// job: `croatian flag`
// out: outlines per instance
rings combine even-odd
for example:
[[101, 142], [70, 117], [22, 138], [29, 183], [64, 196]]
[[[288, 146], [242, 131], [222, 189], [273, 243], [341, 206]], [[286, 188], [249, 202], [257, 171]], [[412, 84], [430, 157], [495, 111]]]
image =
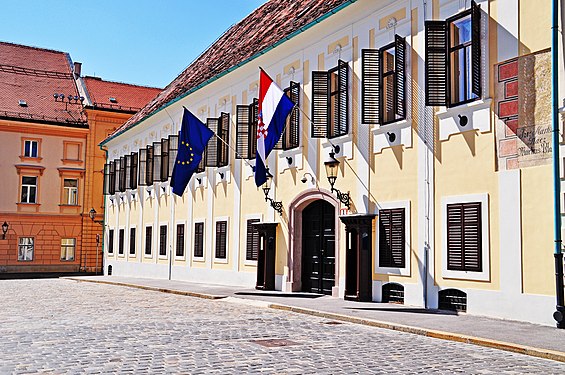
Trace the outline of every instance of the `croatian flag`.
[[267, 164], [266, 159], [279, 140], [284, 130], [286, 123], [286, 119], [293, 108], [294, 104], [281, 88], [277, 86], [269, 76], [261, 69], [260, 74], [257, 135], [257, 147], [255, 173], [255, 180], [257, 187], [266, 182], [266, 168]]

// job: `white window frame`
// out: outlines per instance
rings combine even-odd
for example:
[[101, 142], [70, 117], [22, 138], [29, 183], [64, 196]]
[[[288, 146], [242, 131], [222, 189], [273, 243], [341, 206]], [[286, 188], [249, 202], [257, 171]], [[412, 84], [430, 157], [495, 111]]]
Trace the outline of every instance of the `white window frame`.
[[392, 209], [403, 208], [405, 211], [405, 224], [405, 267], [401, 268], [391, 267], [381, 267], [379, 264], [379, 256], [378, 251], [380, 250], [379, 245], [380, 234], [379, 225], [379, 216], [376, 217], [377, 222], [375, 226], [375, 239], [374, 248], [376, 249], [375, 254], [374, 267], [375, 265], [375, 273], [381, 274], [392, 275], [411, 276], [411, 209], [411, 204], [410, 200], [402, 200], [404, 201], [378, 202], [377, 215], [378, 215], [380, 209]]
[[[76, 238], [61, 238], [61, 256], [60, 260], [66, 262], [70, 262], [75, 260], [76, 254]], [[68, 259], [68, 248], [72, 248], [73, 255], [72, 259]], [[68, 243], [63, 243], [66, 241], [72, 241], [72, 246]], [[65, 255], [63, 258], [63, 247], [65, 250]]]
[[[206, 219], [195, 219], [192, 224], [193, 226], [192, 231], [192, 235], [190, 240], [193, 246], [192, 245], [191, 254], [192, 260], [196, 262], [202, 262], [202, 263], [206, 261]], [[202, 223], [203, 225], [203, 255], [202, 257], [198, 257], [194, 256], [195, 242], [195, 232], [194, 228], [197, 223]]]
[[[230, 257], [230, 251], [229, 253], [230, 245], [229, 247], [230, 237], [229, 235], [230, 231], [230, 224], [228, 216], [223, 216], [221, 217], [216, 217], [213, 222], [213, 232], [212, 249], [211, 247], [212, 253], [212, 258], [214, 263], [223, 264], [228, 264]], [[222, 221], [226, 221], [226, 258], [216, 258], [216, 229], [217, 223]]]
[[[489, 231], [490, 227], [489, 222], [489, 197], [488, 193], [475, 194], [452, 196], [446, 196], [441, 199], [441, 214], [442, 236], [442, 277], [448, 279], [474, 280], [477, 281], [490, 281], [490, 256]], [[447, 204], [472, 203], [477, 202], [481, 203], [481, 237], [482, 245], [481, 252], [482, 272], [470, 271], [466, 271], [448, 270], [447, 265]]]
[[[170, 233], [169, 234], [170, 227], [169, 222], [160, 222], [158, 227], [157, 246], [157, 252], [156, 252], [158, 259], [165, 260], [169, 258], [170, 248], [171, 244]], [[161, 255], [160, 253], [161, 247], [161, 229], [162, 225], [166, 227], [166, 233], [167, 239], [166, 237], [165, 251], [165, 255]]]
[[[136, 239], [139, 234], [138, 233], [137, 227], [135, 225], [131, 225], [129, 228], [127, 235], [128, 237], [127, 256], [130, 258], [134, 258], [136, 257], [138, 252], [137, 241]], [[131, 245], [131, 229], [135, 229], [134, 248], [135, 252], [132, 255], [130, 251]]]
[[[20, 202], [20, 203], [29, 204], [37, 204], [38, 198], [38, 176], [28, 176], [22, 175], [21, 180]], [[24, 185], [23, 178], [27, 178], [25, 177], [31, 178], [35, 178], [35, 185], [25, 184]], [[34, 198], [35, 198], [33, 202], [30, 201], [30, 194], [31, 188], [35, 188], [35, 194]], [[24, 189], [28, 190], [27, 191], [27, 201], [22, 201]]]
[[[27, 139], [25, 140], [24, 141], [24, 157], [31, 158], [38, 158], [39, 156], [39, 142], [36, 140], [31, 140]], [[26, 155], [26, 145], [29, 141], [30, 147], [29, 145], [30, 155]], [[33, 143], [35, 143], [36, 148], [36, 155], [33, 155]]]
[[[79, 180], [76, 178], [64, 178], [63, 181], [63, 189], [64, 193], [63, 194], [64, 200], [63, 204], [66, 205], [74, 205], [72, 206], [78, 205], [78, 192]], [[65, 181], [66, 181], [69, 180], [76, 181], [76, 187], [66, 187], [65, 185]], [[74, 196], [74, 201], [73, 203], [71, 197], [72, 197]], [[74, 195], [73, 194], [74, 191]]]
[[[108, 256], [110, 256], [114, 257], [115, 252], [114, 249], [116, 242], [116, 232], [115, 228], [108, 228], [107, 238], [106, 243], [106, 247]], [[109, 246], [110, 235], [110, 231], [113, 231], [113, 240], [112, 247]]]
[[[35, 242], [35, 238], [33, 237], [19, 237], [18, 242], [18, 261], [21, 262], [29, 262], [33, 261], [34, 255]], [[31, 243], [21, 243], [27, 241], [21, 241], [23, 240], [31, 240]], [[31, 252], [31, 257], [28, 259], [29, 252]]]
[[246, 215], [245, 218], [245, 239], [242, 254], [243, 252], [243, 255], [244, 265], [251, 266], [257, 266], [257, 260], [247, 260], [246, 256], [247, 244], [247, 220], [258, 219], [261, 223], [263, 219], [263, 214], [253, 214], [251, 215]]
[[[129, 233], [126, 232], [126, 230], [125, 226], [119, 226], [117, 232], [117, 239], [115, 235], [114, 241], [116, 242], [117, 246], [117, 252], [116, 252], [118, 257], [123, 258], [126, 256], [126, 251], [127, 245], [126, 247], [127, 238], [129, 237]], [[123, 243], [124, 243], [123, 253], [121, 255], [119, 252], [120, 249], [119, 248], [120, 246], [119, 241], [120, 243], [119, 238], [120, 230], [123, 230], [124, 232], [124, 239]]]

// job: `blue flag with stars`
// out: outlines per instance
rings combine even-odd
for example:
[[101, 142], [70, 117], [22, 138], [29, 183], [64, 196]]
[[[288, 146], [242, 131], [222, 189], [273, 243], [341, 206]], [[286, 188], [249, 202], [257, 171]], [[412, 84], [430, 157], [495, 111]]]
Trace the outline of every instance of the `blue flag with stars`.
[[179, 138], [178, 151], [173, 170], [171, 181], [171, 185], [173, 193], [181, 197], [187, 185], [202, 159], [202, 155], [209, 140], [214, 134], [211, 130], [188, 110], [184, 108], [182, 123]]

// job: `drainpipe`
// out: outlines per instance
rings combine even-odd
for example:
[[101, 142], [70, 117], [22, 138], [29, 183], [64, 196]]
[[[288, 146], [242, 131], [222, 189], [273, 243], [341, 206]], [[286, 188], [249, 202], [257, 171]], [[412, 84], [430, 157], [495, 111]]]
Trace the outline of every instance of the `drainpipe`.
[[[106, 220], [107, 216], [106, 211], [106, 198], [104, 195], [103, 204], [103, 223], [102, 228], [103, 228], [101, 241], [102, 243], [101, 249], [102, 251], [102, 255], [100, 261], [101, 261], [101, 265], [100, 269], [101, 271], [101, 275], [104, 276], [104, 269], [103, 264], [104, 266], [105, 243], [104, 238], [105, 240]], [[105, 163], [108, 159], [108, 150], [105, 146], [99, 145], [99, 147], [105, 154]], [[96, 264], [96, 267], [98, 267], [98, 264]]]
[[554, 200], [554, 222], [555, 246], [554, 250], [555, 266], [556, 288], [556, 310], [553, 315], [558, 328], [565, 328], [564, 284], [563, 275], [563, 260], [561, 233], [560, 185], [559, 150], [559, 125], [558, 102], [558, 47], [558, 10], [559, 0], [552, 0], [552, 92], [553, 154]]

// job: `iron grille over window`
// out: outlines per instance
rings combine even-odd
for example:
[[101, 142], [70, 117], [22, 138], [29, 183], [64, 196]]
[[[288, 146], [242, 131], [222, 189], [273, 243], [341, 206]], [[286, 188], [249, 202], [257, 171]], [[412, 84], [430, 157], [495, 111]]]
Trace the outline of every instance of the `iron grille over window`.
[[259, 219], [248, 219], [247, 222], [247, 231], [246, 254], [246, 260], [255, 261], [258, 259], [259, 237], [259, 233], [253, 224], [259, 222]]
[[405, 208], [399, 208], [397, 209], [383, 209], [379, 210], [379, 267], [405, 268]]
[[170, 176], [171, 178], [178, 152], [178, 142], [179, 136], [177, 135], [170, 135], [169, 138], [169, 153], [168, 157], [169, 163], [169, 178]]
[[136, 229], [134, 228], [130, 228], [129, 250], [129, 252], [130, 255], [135, 255], [136, 245]]
[[194, 257], [200, 257], [200, 258], [204, 256], [203, 251], [204, 228], [204, 223], [200, 222], [196, 223], [195, 222], [194, 241]]
[[236, 158], [255, 159], [256, 155], [256, 148], [258, 113], [258, 99], [254, 98], [252, 103], [248, 105], [238, 105], [236, 108]]
[[166, 256], [167, 254], [167, 227], [166, 225], [162, 225], [160, 226], [159, 247], [159, 255], [162, 256]]
[[405, 79], [405, 57], [406, 45], [405, 38], [395, 35], [395, 42], [380, 49], [362, 49], [362, 122], [368, 124], [385, 124], [401, 120], [406, 118]]
[[447, 204], [447, 269], [449, 270], [482, 272], [482, 233], [481, 202], [472, 202], [474, 203]]
[[349, 70], [347, 62], [339, 60], [338, 66], [327, 71], [312, 71], [313, 92], [312, 107], [312, 119], [311, 138], [333, 138], [348, 134], [348, 123], [349, 119], [348, 108], [349, 95], [348, 90], [348, 76]]
[[152, 253], [152, 226], [147, 226], [145, 229], [145, 255], [151, 255]]
[[184, 231], [185, 227], [184, 224], [177, 224], [176, 246], [176, 256], [179, 257], [183, 257], [184, 255]]
[[227, 257], [226, 251], [227, 247], [227, 221], [217, 221], [216, 224], [216, 233], [215, 254], [215, 258], [220, 259], [226, 259]]
[[444, 21], [438, 20], [430, 20], [425, 22], [426, 36], [426, 50], [425, 59], [426, 80], [425, 84], [426, 98], [426, 105], [435, 106], [454, 106], [472, 101], [480, 98], [482, 93], [481, 74], [480, 8], [473, 0], [470, 9], [460, 13]]
[[206, 150], [207, 157], [206, 164], [207, 167], [222, 167], [228, 165], [229, 157], [229, 150], [228, 146], [229, 142], [229, 114], [222, 112], [218, 118], [211, 118], [207, 119], [207, 126], [217, 135], [208, 142]]

